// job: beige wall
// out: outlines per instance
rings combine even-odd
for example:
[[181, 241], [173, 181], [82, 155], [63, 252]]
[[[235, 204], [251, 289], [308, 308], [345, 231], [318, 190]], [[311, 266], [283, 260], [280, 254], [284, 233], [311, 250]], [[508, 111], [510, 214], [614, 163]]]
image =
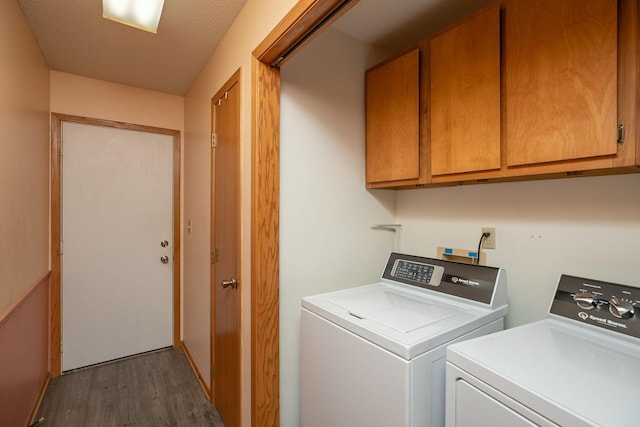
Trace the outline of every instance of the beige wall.
[[241, 298], [243, 317], [242, 330], [243, 408], [243, 425], [250, 425], [250, 244], [250, 202], [251, 90], [251, 53], [255, 48], [295, 4], [296, 0], [248, 0], [240, 14], [212, 55], [185, 98], [185, 221], [192, 220], [193, 227], [192, 234], [185, 234], [184, 249], [185, 306], [184, 339], [200, 372], [209, 384], [210, 341], [209, 302], [210, 295], [209, 274], [210, 154], [210, 108], [211, 98], [236, 70], [242, 69], [241, 88], [241, 136], [242, 140], [241, 156], [242, 168], [241, 189], [242, 193], [241, 218], [242, 245]]
[[0, 6], [0, 135], [0, 241], [0, 316], [8, 308], [44, 274], [48, 271], [49, 261], [48, 253], [49, 237], [48, 216], [49, 175], [49, 73], [47, 65], [19, 7], [17, 1], [1, 1]]
[[51, 71], [51, 112], [67, 114], [157, 127], [178, 130], [184, 133], [184, 98], [180, 96], [167, 94], [133, 87], [56, 71]]

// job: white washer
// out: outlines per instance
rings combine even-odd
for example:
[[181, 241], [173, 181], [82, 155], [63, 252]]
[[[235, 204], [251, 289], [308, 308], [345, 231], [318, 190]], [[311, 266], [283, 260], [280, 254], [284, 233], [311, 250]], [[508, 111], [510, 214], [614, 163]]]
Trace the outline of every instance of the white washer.
[[506, 302], [506, 272], [498, 268], [465, 264], [401, 254], [391, 253], [380, 283], [302, 298], [301, 314], [301, 422], [303, 427], [378, 426], [444, 426], [445, 357], [447, 344], [503, 329], [503, 318], [508, 310]]
[[481, 425], [502, 426], [604, 426], [627, 427], [640, 426], [640, 412], [637, 408], [640, 397], [640, 320], [635, 312], [640, 308], [640, 289], [633, 287], [566, 275], [561, 275], [547, 319], [450, 346], [447, 352], [447, 426], [477, 426]]

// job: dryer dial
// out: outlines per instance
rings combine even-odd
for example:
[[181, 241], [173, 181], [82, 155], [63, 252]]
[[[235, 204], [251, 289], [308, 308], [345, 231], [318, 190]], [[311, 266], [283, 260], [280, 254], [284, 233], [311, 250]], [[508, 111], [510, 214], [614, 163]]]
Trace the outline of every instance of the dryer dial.
[[635, 307], [631, 303], [622, 300], [614, 295], [609, 301], [609, 309], [612, 315], [616, 317], [621, 319], [625, 319], [629, 318], [633, 316], [635, 312]]
[[577, 305], [581, 308], [587, 310], [593, 309], [598, 304], [598, 299], [591, 293], [576, 293], [573, 298]]

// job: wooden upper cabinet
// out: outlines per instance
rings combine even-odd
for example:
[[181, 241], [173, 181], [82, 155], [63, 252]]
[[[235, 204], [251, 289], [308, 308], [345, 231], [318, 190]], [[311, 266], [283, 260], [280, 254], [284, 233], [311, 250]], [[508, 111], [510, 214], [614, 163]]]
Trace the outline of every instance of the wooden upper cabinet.
[[528, 165], [578, 159], [617, 154], [617, 0], [550, 0], [520, 1], [506, 1], [505, 19], [506, 141], [508, 166]]
[[[478, 11], [441, 32], [419, 42], [419, 48], [369, 69], [366, 74], [366, 179], [368, 188], [402, 188], [483, 182], [636, 172], [640, 171], [640, 101], [640, 0], [497, 0], [495, 4]], [[624, 125], [624, 141], [618, 141], [618, 124]]]
[[417, 179], [419, 175], [419, 50], [416, 49], [370, 69], [366, 73], [366, 183], [375, 183]]
[[439, 175], [500, 169], [501, 163], [500, 121], [501, 117], [500, 90], [500, 10], [497, 4], [462, 21], [457, 25], [434, 37], [430, 42], [431, 67], [430, 72], [431, 81], [429, 102], [430, 108], [430, 166], [432, 175]]

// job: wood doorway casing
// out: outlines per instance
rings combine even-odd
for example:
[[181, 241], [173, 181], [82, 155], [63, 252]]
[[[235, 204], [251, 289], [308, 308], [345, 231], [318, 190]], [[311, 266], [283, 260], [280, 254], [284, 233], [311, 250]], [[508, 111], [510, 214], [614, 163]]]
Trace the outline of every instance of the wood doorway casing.
[[291, 10], [253, 52], [252, 63], [252, 133], [251, 282], [251, 403], [252, 426], [269, 427], [280, 425], [279, 408], [279, 212], [280, 130], [280, 65], [297, 49], [302, 47], [320, 33], [331, 22], [356, 4], [360, 0], [299, 0]]
[[181, 329], [180, 318], [180, 269], [181, 225], [180, 194], [181, 136], [180, 131], [99, 119], [55, 113], [51, 113], [51, 236], [51, 322], [50, 326], [51, 346], [51, 375], [55, 377], [61, 375], [61, 260], [60, 256], [61, 222], [61, 160], [62, 122], [70, 122], [169, 135], [173, 135], [173, 287], [173, 347], [180, 347], [180, 333]]

